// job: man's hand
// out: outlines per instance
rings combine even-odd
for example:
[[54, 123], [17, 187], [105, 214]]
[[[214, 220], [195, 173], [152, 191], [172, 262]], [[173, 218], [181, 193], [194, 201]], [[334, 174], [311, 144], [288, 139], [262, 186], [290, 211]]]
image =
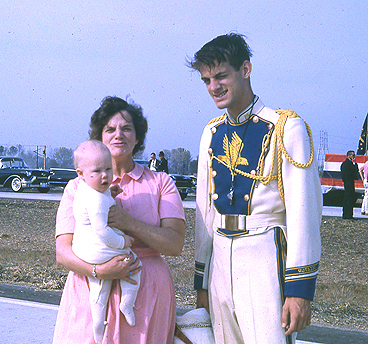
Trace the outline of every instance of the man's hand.
[[195, 308], [205, 308], [209, 314], [209, 305], [208, 290], [203, 289], [199, 289], [198, 291], [197, 289], [197, 307]]
[[286, 330], [285, 334], [286, 336], [290, 335], [294, 332], [298, 332], [304, 329], [311, 324], [311, 306], [309, 300], [297, 297], [286, 297], [286, 299], [283, 307], [282, 318], [282, 327]]

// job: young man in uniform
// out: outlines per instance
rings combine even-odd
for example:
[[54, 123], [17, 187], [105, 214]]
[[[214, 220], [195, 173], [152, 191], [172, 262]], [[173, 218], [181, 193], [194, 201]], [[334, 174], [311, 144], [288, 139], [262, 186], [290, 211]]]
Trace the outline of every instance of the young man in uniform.
[[190, 67], [200, 72], [201, 77], [218, 108], [227, 110], [225, 114], [212, 120], [205, 128], [201, 140], [198, 167], [197, 187], [195, 287], [197, 291], [197, 307], [205, 307], [210, 313], [217, 343], [294, 343], [297, 332], [309, 325], [311, 320], [311, 310], [310, 303], [314, 295], [320, 255], [320, 236], [319, 232], [322, 209], [322, 198], [310, 128], [297, 114], [289, 110], [273, 110], [264, 106], [259, 97], [253, 93], [250, 82], [251, 65], [250, 58], [252, 54], [242, 35], [228, 34], [216, 38], [203, 46], [189, 63]]

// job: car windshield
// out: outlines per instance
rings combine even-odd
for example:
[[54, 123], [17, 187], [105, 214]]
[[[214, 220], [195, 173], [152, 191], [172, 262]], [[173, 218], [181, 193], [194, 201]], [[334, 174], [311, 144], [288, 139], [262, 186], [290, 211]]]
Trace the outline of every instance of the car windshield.
[[2, 168], [11, 168], [9, 167], [18, 168], [27, 168], [27, 166], [23, 160], [21, 159], [14, 158], [8, 159], [10, 158], [6, 158], [1, 160]]

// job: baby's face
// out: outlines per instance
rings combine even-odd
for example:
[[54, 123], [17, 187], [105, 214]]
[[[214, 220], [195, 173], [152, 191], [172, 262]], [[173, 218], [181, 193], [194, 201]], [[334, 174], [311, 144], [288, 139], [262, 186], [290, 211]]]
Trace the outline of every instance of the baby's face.
[[96, 154], [96, 152], [93, 156], [89, 157], [86, 163], [83, 168], [83, 179], [86, 183], [89, 186], [95, 190], [100, 192], [104, 192], [108, 189], [112, 182], [113, 176], [113, 172], [112, 165], [111, 156], [107, 154]]

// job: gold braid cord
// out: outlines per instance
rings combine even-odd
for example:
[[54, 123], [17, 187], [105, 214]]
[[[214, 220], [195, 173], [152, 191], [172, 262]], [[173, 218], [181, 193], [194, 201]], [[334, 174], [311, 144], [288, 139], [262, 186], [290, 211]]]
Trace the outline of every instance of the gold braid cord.
[[[294, 161], [286, 150], [283, 140], [284, 132], [284, 128], [287, 118], [293, 118], [300, 117], [294, 111], [282, 109], [278, 109], [274, 111], [280, 115], [280, 116], [275, 126], [275, 139], [273, 143], [271, 167], [269, 174], [267, 176], [263, 176], [264, 168], [264, 162], [271, 138], [272, 131], [264, 137], [261, 157], [259, 163], [259, 169], [257, 174], [252, 174], [241, 171], [235, 167], [233, 172], [258, 181], [265, 185], [269, 184], [273, 180], [278, 180], [278, 187], [281, 199], [285, 202], [282, 178], [282, 154], [293, 165], [300, 168], [308, 168], [312, 164], [314, 157], [313, 142], [311, 130], [308, 124], [304, 121], [310, 141], [310, 160], [305, 164]], [[275, 160], [277, 145], [278, 142], [277, 161], [277, 175], [272, 173]], [[212, 155], [211, 160], [211, 168], [212, 166], [212, 160], [216, 159], [219, 163], [223, 164], [229, 168], [229, 166], [224, 162], [218, 159], [216, 156]]]

